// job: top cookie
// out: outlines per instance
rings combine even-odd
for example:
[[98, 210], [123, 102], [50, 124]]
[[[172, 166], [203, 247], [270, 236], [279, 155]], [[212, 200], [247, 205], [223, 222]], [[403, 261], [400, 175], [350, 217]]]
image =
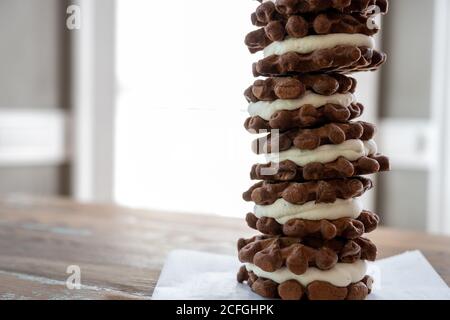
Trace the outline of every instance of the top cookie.
[[358, 13], [365, 14], [370, 13], [372, 6], [378, 6], [380, 13], [385, 14], [388, 10], [388, 0], [257, 0], [263, 3], [257, 8], [260, 10], [265, 7], [274, 9], [273, 14], [287, 16], [297, 14], [320, 12], [327, 10], [334, 10], [346, 13]]

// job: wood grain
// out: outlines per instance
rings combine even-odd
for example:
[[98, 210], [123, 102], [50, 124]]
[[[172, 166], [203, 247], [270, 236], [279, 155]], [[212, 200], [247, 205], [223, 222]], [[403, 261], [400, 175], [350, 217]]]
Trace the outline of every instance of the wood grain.
[[[21, 196], [0, 198], [0, 299], [150, 299], [167, 253], [174, 249], [191, 249], [224, 254], [235, 254], [236, 238], [250, 236], [255, 233], [248, 229], [243, 220], [204, 215], [198, 215], [128, 209], [110, 205], [79, 204], [66, 199], [40, 199]], [[409, 250], [420, 249], [448, 284], [450, 284], [450, 238], [381, 228], [370, 236], [379, 247], [380, 257], [386, 257]], [[65, 283], [67, 277], [66, 270], [69, 265], [79, 265], [82, 271], [82, 290], [67, 290]]]

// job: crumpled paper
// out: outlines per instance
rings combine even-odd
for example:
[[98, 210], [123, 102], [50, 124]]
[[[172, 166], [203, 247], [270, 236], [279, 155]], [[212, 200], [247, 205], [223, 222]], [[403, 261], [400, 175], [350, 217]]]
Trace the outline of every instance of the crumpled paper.
[[[247, 285], [236, 283], [236, 274], [241, 264], [236, 257], [202, 252], [182, 250], [177, 250], [170, 253], [161, 274], [152, 298], [160, 300], [262, 300], [262, 298], [251, 291]], [[443, 280], [436, 272], [420, 251], [411, 251], [396, 256], [370, 263], [368, 272], [375, 280], [373, 291], [368, 300], [450, 300], [450, 289]]]

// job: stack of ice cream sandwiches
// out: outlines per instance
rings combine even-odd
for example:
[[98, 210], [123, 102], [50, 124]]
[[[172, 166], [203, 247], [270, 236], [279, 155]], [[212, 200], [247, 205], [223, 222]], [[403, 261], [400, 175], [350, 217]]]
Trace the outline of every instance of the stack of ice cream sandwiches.
[[260, 181], [243, 194], [244, 199], [255, 203], [253, 212], [246, 214], [247, 225], [262, 234], [249, 239], [239, 239], [238, 244], [238, 256], [243, 265], [238, 273], [238, 282], [247, 282], [253, 291], [264, 297], [291, 300], [363, 300], [371, 291], [373, 279], [367, 275], [367, 261], [375, 260], [378, 248], [363, 235], [375, 230], [380, 220], [375, 213], [365, 210], [359, 197], [374, 186], [366, 175], [389, 170], [389, 159], [378, 153], [377, 146], [373, 139], [376, 132], [375, 125], [358, 120], [365, 108], [355, 98], [356, 80], [348, 75], [354, 72], [375, 70], [386, 61], [386, 55], [376, 50], [373, 36], [380, 30], [373, 20], [373, 13], [387, 14], [388, 6], [387, 0], [263, 0], [251, 17], [253, 23], [258, 29], [248, 34], [244, 42], [252, 53], [263, 51], [263, 58], [253, 65], [253, 73], [258, 79], [245, 91], [250, 116], [244, 124], [248, 132], [260, 134], [253, 144], [253, 152], [265, 156], [267, 162], [254, 165], [251, 171], [251, 179]]

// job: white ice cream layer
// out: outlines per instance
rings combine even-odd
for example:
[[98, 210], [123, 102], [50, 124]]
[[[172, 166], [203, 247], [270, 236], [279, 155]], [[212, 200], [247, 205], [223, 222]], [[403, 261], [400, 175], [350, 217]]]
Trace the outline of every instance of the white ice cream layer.
[[301, 98], [286, 100], [280, 99], [273, 101], [259, 101], [254, 103], [250, 103], [248, 107], [248, 113], [253, 117], [258, 116], [267, 121], [277, 112], [282, 110], [293, 111], [305, 105], [311, 105], [316, 108], [319, 108], [327, 104], [333, 104], [347, 107], [356, 102], [356, 98], [352, 93], [338, 94], [334, 94], [329, 96], [321, 95], [308, 91]]
[[341, 263], [336, 264], [331, 270], [322, 270], [312, 267], [307, 269], [305, 273], [301, 275], [294, 274], [285, 267], [274, 272], [267, 272], [252, 264], [246, 264], [246, 269], [252, 272], [259, 277], [271, 280], [279, 284], [291, 280], [296, 280], [304, 286], [306, 286], [315, 281], [319, 281], [326, 282], [338, 287], [346, 287], [353, 283], [356, 283], [362, 280], [365, 276], [367, 272], [367, 263], [363, 260], [359, 260], [356, 262], [351, 264]]
[[277, 163], [287, 160], [293, 161], [295, 163], [299, 166], [304, 166], [308, 164], [317, 162], [323, 164], [335, 161], [341, 156], [350, 161], [355, 161], [362, 157], [374, 155], [377, 153], [377, 146], [374, 140], [363, 141], [358, 139], [348, 140], [341, 144], [337, 145], [323, 145], [313, 150], [302, 150], [294, 147], [288, 150], [277, 153], [271, 153], [266, 155], [266, 161]]
[[284, 224], [293, 219], [300, 219], [317, 221], [326, 219], [327, 220], [336, 220], [342, 218], [358, 218], [363, 210], [362, 202], [358, 198], [348, 199], [349, 200], [338, 199], [333, 203], [317, 203], [314, 201], [308, 202], [302, 205], [297, 205], [290, 203], [283, 199], [279, 199], [271, 205], [255, 205], [254, 210], [254, 214], [259, 218], [266, 217], [275, 219], [280, 224]]
[[295, 52], [301, 54], [307, 54], [317, 50], [333, 48], [337, 46], [347, 46], [364, 47], [375, 48], [375, 43], [374, 38], [363, 34], [349, 34], [340, 33], [336, 34], [318, 35], [313, 35], [302, 38], [288, 38], [282, 41], [273, 42], [264, 49], [264, 56], [267, 57], [273, 55], [281, 55], [290, 52]]

